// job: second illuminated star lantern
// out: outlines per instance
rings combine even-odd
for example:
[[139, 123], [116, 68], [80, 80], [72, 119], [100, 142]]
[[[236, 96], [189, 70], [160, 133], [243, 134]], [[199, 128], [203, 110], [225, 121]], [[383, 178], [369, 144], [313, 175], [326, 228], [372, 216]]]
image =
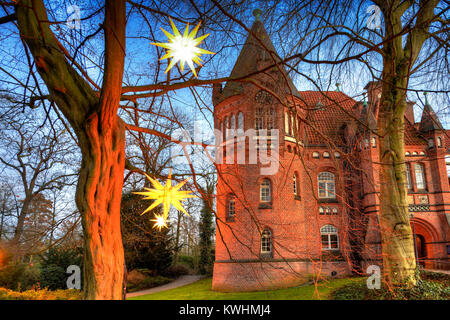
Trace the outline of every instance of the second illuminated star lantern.
[[182, 202], [188, 198], [195, 198], [196, 196], [191, 194], [191, 191], [180, 191], [181, 187], [183, 187], [189, 179], [184, 180], [176, 186], [172, 186], [171, 175], [171, 171], [164, 187], [158, 180], [154, 179], [147, 175], [146, 176], [153, 185], [154, 189], [144, 188], [146, 191], [134, 193], [145, 196], [144, 200], [155, 200], [141, 215], [145, 214], [161, 204], [163, 205], [163, 214], [161, 215], [155, 214], [155, 219], [151, 220], [155, 222], [154, 228], [158, 228], [160, 230], [165, 227], [167, 227], [168, 216], [171, 205], [172, 205], [178, 210], [184, 212], [187, 216], [188, 214], [182, 205]]
[[197, 79], [197, 74], [195, 69], [194, 62], [201, 66], [202, 59], [199, 57], [203, 54], [216, 54], [212, 52], [198, 47], [197, 46], [210, 34], [206, 34], [195, 39], [200, 23], [189, 33], [189, 25], [188, 23], [182, 36], [170, 18], [171, 25], [174, 35], [171, 34], [162, 28], [161, 29], [169, 39], [169, 43], [151, 43], [154, 45], [162, 47], [166, 49], [166, 53], [160, 60], [171, 58], [171, 60], [165, 72], [166, 73], [178, 62], [180, 62], [181, 71], [185, 70], [183, 65], [187, 64], [190, 68]]

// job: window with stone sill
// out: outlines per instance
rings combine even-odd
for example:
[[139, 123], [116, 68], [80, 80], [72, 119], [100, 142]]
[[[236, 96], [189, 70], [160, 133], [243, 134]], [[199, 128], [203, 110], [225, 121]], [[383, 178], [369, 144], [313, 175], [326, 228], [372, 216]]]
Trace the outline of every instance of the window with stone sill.
[[261, 184], [260, 187], [260, 202], [271, 202], [271, 183], [269, 179], [264, 179]]
[[264, 229], [261, 235], [261, 245], [260, 252], [262, 256], [267, 257], [272, 257], [272, 234], [270, 230], [266, 228], [267, 229]]
[[318, 193], [319, 199], [334, 199], [336, 198], [335, 189], [335, 175], [329, 172], [321, 172], [318, 176]]
[[320, 229], [322, 245], [322, 250], [339, 250], [339, 245], [338, 232], [337, 228], [331, 225], [325, 225]]

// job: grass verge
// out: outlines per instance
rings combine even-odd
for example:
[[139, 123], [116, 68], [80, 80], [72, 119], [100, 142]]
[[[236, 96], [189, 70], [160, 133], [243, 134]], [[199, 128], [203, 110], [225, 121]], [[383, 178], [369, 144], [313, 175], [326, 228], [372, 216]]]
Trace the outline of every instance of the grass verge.
[[277, 290], [250, 292], [237, 292], [227, 293], [211, 291], [212, 278], [206, 278], [185, 286], [161, 292], [130, 298], [127, 300], [326, 300], [330, 298], [330, 293], [343, 286], [350, 284], [363, 282], [366, 279], [360, 278], [354, 278], [336, 279], [319, 283], [317, 285], [306, 285], [298, 287]]

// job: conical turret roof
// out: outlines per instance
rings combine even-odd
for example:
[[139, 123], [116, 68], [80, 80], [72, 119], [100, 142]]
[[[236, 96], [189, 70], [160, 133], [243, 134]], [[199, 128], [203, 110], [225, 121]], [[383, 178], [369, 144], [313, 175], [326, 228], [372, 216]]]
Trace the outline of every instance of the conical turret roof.
[[420, 124], [419, 129], [419, 130], [423, 132], [427, 132], [437, 130], [443, 130], [443, 127], [439, 119], [429, 103], [428, 104], [428, 100], [427, 99], [424, 107]]
[[[231, 78], [242, 78], [256, 74], [270, 65], [272, 65], [281, 61], [281, 59], [277, 53], [275, 48], [261, 21], [259, 21], [259, 17], [255, 15], [256, 19], [251, 27], [250, 32], [244, 44], [232, 71], [230, 75]], [[224, 99], [243, 92], [242, 82], [234, 81], [230, 81], [226, 83], [222, 92]], [[291, 91], [298, 96], [298, 92], [283, 65], [280, 68], [284, 77], [281, 77], [286, 84], [286, 93]], [[280, 71], [275, 65], [274, 67], [278, 73]], [[281, 82], [277, 81], [277, 85], [279, 86]]]

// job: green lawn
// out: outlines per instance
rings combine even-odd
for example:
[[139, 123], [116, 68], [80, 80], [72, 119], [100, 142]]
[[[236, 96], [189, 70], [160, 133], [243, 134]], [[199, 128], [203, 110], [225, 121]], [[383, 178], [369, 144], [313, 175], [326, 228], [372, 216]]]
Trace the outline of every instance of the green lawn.
[[362, 281], [365, 279], [359, 278], [353, 278], [339, 279], [323, 282], [316, 285], [308, 285], [285, 289], [269, 291], [230, 293], [224, 293], [212, 291], [211, 288], [212, 278], [207, 278], [185, 286], [157, 293], [130, 298], [128, 300], [317, 300], [325, 300], [329, 298], [329, 294], [334, 290], [349, 283]]

